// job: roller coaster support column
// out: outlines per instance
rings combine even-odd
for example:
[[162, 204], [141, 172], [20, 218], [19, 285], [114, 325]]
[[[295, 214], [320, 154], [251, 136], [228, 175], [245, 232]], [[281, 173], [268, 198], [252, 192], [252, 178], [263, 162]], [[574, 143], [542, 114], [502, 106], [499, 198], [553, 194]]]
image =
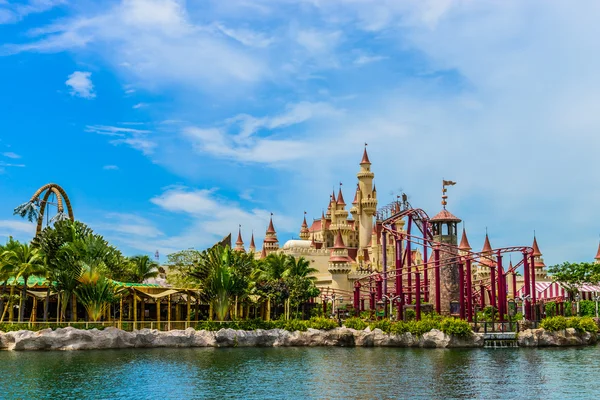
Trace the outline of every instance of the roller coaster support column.
[[354, 307], [355, 313], [357, 317], [360, 315], [360, 291], [361, 285], [359, 281], [355, 281], [354, 286]]
[[473, 300], [472, 283], [471, 262], [471, 258], [467, 258], [466, 263], [466, 289], [467, 295], [467, 318], [468, 322], [472, 322], [473, 318]]
[[495, 267], [490, 267], [490, 286], [491, 290], [490, 295], [490, 305], [497, 309], [496, 288], [496, 271]]
[[371, 311], [373, 311], [375, 310], [376, 302], [375, 298], [376, 294], [374, 291], [371, 291], [369, 294], [369, 302], [370, 300], [369, 306]]
[[[383, 277], [383, 295], [387, 295], [387, 233], [384, 229], [382, 232], [381, 238], [382, 242], [382, 259], [383, 267], [382, 265]], [[378, 301], [381, 300], [381, 296], [378, 296]]]
[[429, 276], [428, 263], [428, 254], [427, 231], [428, 233], [427, 226], [427, 221], [423, 220], [423, 254], [424, 276], [424, 289], [425, 287], [424, 296], [424, 301], [429, 303], [429, 297], [430, 292], [429, 287], [429, 279], [428, 274]]
[[504, 282], [504, 273], [502, 265], [502, 256], [499, 250], [497, 256], [498, 280], [497, 278], [498, 286], [498, 303], [499, 321], [504, 322], [505, 309], [506, 301], [505, 303], [506, 291], [506, 286]]
[[403, 280], [402, 271], [402, 249], [401, 240], [397, 239], [395, 241], [395, 252], [396, 256], [395, 260], [396, 272], [396, 296], [399, 296], [397, 300], [397, 316], [398, 320], [403, 320], [403, 308], [404, 300], [402, 284], [402, 278]]
[[440, 252], [439, 245], [436, 245], [434, 252], [434, 265], [435, 287], [435, 308], [437, 314], [441, 314], [441, 302], [440, 295], [441, 297], [440, 282]]
[[382, 294], [383, 296], [382, 289], [383, 284], [382, 286], [383, 281], [381, 275], [377, 275], [375, 279], [376, 283], [376, 301], [378, 302], [382, 300]]
[[463, 265], [464, 265], [462, 259], [458, 262], [459, 285], [459, 313], [460, 319], [465, 319], [465, 306], [464, 297], [465, 291], [465, 283]]
[[485, 287], [482, 283], [480, 286], [480, 308], [482, 311], [485, 307], [485, 293], [486, 295]]
[[[537, 299], [536, 287], [535, 266], [535, 260], [533, 255], [531, 255], [530, 258], [530, 267], [531, 271], [530, 276], [532, 292], [529, 294], [531, 294], [532, 304], [532, 308], [535, 307]], [[534, 312], [532, 312], [532, 318], [537, 319], [538, 319]]]
[[513, 271], [512, 274], [512, 290], [513, 300], [516, 299], [517, 283], [517, 276], [516, 272]]
[[406, 259], [407, 277], [408, 275], [407, 281], [408, 287], [411, 288], [408, 293], [408, 303], [412, 305], [412, 260], [411, 241], [410, 237], [411, 237], [412, 218], [410, 215], [408, 218], [407, 234], [406, 245]]
[[418, 272], [415, 272], [415, 277], [416, 297], [416, 301], [415, 312], [416, 316], [415, 318], [418, 322], [421, 318], [421, 297], [420, 276], [420, 272], [416, 271]]
[[[530, 282], [530, 272], [529, 267], [528, 256], [526, 252], [523, 252], [524, 262], [524, 283], [523, 294], [526, 296], [531, 295], [530, 290], [531, 289]], [[525, 320], [531, 320], [531, 311], [529, 303], [529, 300], [525, 300]]]

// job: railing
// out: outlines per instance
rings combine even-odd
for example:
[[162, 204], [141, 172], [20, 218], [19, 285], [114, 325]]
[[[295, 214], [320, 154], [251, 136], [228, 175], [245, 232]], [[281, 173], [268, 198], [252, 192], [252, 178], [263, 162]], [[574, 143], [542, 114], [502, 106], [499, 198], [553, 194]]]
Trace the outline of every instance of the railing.
[[[190, 327], [195, 328], [199, 322], [195, 321], [139, 321], [135, 322], [131, 321], [121, 321], [116, 320], [112, 321], [87, 322], [85, 321], [75, 322], [24, 322], [20, 323], [16, 322], [12, 323], [8, 322], [0, 323], [0, 331], [30, 330], [37, 331], [44, 329], [55, 329], [69, 327], [80, 329], [103, 329], [109, 327], [118, 328], [127, 331], [146, 329], [157, 329], [161, 331], [178, 330], [184, 330]], [[220, 321], [212, 321], [215, 323], [220, 323]]]
[[518, 328], [518, 322], [489, 322], [483, 321], [485, 322], [472, 323], [473, 327], [477, 330], [483, 326], [484, 330], [484, 333], [493, 332], [517, 332]]

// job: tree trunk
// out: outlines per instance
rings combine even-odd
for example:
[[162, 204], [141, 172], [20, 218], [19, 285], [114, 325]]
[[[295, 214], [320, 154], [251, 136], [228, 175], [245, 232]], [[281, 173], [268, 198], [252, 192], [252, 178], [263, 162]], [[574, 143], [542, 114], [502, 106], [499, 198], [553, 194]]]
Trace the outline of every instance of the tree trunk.
[[44, 304], [44, 314], [43, 318], [44, 322], [48, 322], [49, 305], [50, 291], [50, 285], [48, 285], [46, 297]]
[[26, 303], [27, 298], [26, 297], [26, 290], [28, 278], [28, 276], [23, 276], [24, 281], [19, 305], [19, 322], [23, 322], [25, 313]]
[[6, 293], [6, 291], [7, 281], [3, 281], [5, 282], [2, 285], [2, 289], [0, 293], [0, 314], [3, 314], [4, 310], [5, 301], [4, 300], [4, 296]]
[[76, 295], [73, 293], [71, 297], [72, 297], [71, 301], [72, 309], [72, 321], [75, 322], [77, 321], [77, 306]]
[[14, 309], [13, 305], [14, 297], [13, 299], [15, 286], [14, 283], [15, 283], [14, 281], [12, 286], [11, 284], [10, 296], [9, 303], [8, 308], [9, 306], [8, 312], [9, 310], [9, 322], [12, 323], [14, 318]]

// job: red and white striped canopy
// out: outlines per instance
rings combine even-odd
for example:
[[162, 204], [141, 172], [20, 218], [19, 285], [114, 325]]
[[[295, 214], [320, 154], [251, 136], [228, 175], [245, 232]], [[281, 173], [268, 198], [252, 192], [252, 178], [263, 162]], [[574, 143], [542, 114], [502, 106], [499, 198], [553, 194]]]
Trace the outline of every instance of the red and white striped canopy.
[[[568, 295], [565, 289], [557, 282], [535, 282], [536, 298], [539, 300], [546, 300], [560, 298], [567, 299]], [[582, 300], [593, 300], [594, 296], [594, 292], [600, 294], [600, 286], [585, 284], [579, 288]], [[521, 288], [517, 290], [517, 296], [521, 296], [524, 291], [524, 285]]]

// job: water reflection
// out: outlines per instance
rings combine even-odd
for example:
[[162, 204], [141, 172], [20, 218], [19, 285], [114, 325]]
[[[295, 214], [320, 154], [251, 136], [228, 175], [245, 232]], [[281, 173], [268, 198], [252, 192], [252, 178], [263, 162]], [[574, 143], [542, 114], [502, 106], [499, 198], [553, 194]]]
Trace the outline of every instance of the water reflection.
[[276, 398], [343, 399], [392, 398], [480, 398], [489, 399], [594, 397], [600, 388], [593, 377], [600, 373], [600, 365], [597, 361], [600, 351], [598, 347], [571, 349], [497, 349], [458, 350], [359, 348], [206, 349], [145, 349], [67, 352], [0, 352], [0, 398], [112, 398], [116, 399], [147, 398], [237, 398], [257, 399]]

